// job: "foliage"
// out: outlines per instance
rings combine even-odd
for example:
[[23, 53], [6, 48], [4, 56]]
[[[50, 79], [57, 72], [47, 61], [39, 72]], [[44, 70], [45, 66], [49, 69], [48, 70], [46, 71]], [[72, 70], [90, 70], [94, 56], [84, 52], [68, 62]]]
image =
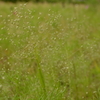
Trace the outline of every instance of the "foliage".
[[53, 3], [56, 2], [69, 3], [84, 3], [95, 4], [100, 3], [100, 1], [98, 0], [3, 0], [1, 1], [10, 2], [15, 2], [13, 3], [18, 2], [30, 2], [28, 1], [35, 2], [49, 2]]
[[59, 4], [54, 4], [56, 5], [46, 3], [42, 4], [35, 4], [29, 3], [25, 4], [15, 3], [17, 4], [7, 3], [3, 3], [0, 7], [1, 11], [0, 12], [0, 100], [100, 100], [100, 10], [100, 6], [97, 6], [95, 10], [93, 10], [93, 6], [87, 5], [68, 5], [64, 8]]

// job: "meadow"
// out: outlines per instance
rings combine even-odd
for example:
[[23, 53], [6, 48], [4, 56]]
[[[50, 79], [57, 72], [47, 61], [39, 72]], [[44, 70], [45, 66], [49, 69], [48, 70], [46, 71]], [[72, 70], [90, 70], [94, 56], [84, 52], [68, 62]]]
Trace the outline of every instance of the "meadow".
[[77, 5], [67, 4], [63, 8], [61, 4], [49, 4], [45, 3], [43, 4], [39, 4], [26, 3], [28, 4], [20, 3], [13, 4], [11, 3], [6, 3], [0, 2], [0, 100], [100, 100], [100, 6], [98, 5], [95, 6], [91, 5], [81, 5], [83, 4]]

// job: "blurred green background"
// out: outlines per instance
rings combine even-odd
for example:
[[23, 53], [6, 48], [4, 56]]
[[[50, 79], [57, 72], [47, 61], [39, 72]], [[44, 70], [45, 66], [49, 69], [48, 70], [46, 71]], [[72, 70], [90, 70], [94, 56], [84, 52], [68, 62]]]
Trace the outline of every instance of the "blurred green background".
[[88, 3], [92, 4], [96, 3], [100, 3], [100, 0], [0, 0], [0, 1], [11, 2], [15, 2], [13, 3], [18, 2], [30, 2], [28, 1], [35, 2], [46, 2], [55, 3], [59, 2], [66, 3]]

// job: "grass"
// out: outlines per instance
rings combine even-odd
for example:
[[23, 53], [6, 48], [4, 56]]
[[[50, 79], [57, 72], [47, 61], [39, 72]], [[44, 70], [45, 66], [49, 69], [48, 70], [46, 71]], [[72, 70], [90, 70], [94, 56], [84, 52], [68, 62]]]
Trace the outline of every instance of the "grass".
[[59, 4], [31, 4], [33, 3], [24, 4], [16, 3], [18, 4], [5, 3], [1, 2], [0, 7], [0, 100], [99, 100], [100, 98], [100, 80], [99, 82], [100, 76], [100, 39], [100, 8], [98, 4], [94, 10], [93, 6], [85, 5], [66, 5], [65, 9]]

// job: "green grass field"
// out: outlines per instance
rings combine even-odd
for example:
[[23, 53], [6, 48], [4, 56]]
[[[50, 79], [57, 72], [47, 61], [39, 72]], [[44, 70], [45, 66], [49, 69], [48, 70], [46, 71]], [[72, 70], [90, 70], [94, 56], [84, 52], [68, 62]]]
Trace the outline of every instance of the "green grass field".
[[91, 5], [66, 5], [65, 9], [59, 4], [31, 4], [33, 3], [23, 4], [18, 3], [16, 4], [6, 3], [0, 2], [0, 100], [100, 100], [100, 6], [98, 5], [94, 7]]

